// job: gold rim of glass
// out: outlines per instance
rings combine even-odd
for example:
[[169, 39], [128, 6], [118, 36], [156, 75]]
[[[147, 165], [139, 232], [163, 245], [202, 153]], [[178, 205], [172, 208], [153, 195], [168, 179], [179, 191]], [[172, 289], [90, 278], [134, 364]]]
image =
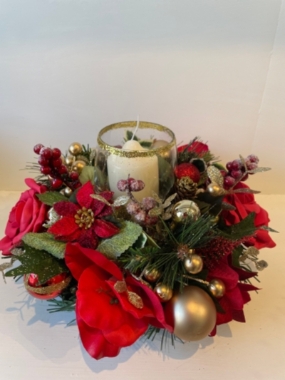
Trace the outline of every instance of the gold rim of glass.
[[148, 150], [135, 151], [131, 150], [123, 150], [110, 145], [103, 141], [102, 136], [107, 132], [115, 129], [128, 128], [135, 128], [138, 121], [126, 121], [112, 124], [103, 128], [98, 135], [97, 142], [100, 148], [112, 154], [124, 157], [132, 158], [137, 157], [142, 157], [153, 156], [159, 154], [163, 154], [167, 152], [173, 148], [176, 144], [176, 140], [175, 135], [170, 129], [161, 125], [154, 123], [142, 121], [139, 122], [139, 129], [153, 129], [167, 133], [171, 137], [171, 141], [165, 145], [161, 147], [156, 148], [152, 148]]

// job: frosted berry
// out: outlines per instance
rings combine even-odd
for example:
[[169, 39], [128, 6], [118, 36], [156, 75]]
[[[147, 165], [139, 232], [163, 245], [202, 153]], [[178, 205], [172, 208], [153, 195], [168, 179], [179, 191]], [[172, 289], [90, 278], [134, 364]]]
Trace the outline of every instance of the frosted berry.
[[63, 181], [59, 178], [55, 178], [53, 179], [51, 184], [53, 189], [57, 189], [61, 187], [63, 185]]
[[33, 149], [36, 154], [40, 154], [41, 149], [44, 147], [42, 144], [36, 144]]
[[227, 175], [224, 179], [224, 185], [226, 188], [230, 188], [230, 187], [234, 186], [235, 182], [236, 182], [234, 178], [228, 175], [228, 177]]
[[40, 172], [45, 175], [49, 175], [51, 172], [51, 168], [47, 166], [41, 166], [40, 168]]
[[129, 185], [128, 186], [128, 181], [126, 180], [119, 180], [117, 183], [117, 187], [119, 191], [125, 191], [127, 190]]
[[230, 176], [237, 180], [241, 178], [243, 176], [243, 172], [240, 170], [232, 170], [230, 174], [232, 175]]
[[42, 156], [40, 156], [38, 160], [39, 165], [43, 166], [48, 167], [50, 164], [48, 159]]
[[61, 153], [60, 149], [56, 148], [53, 148], [52, 151], [52, 157], [53, 159], [57, 159], [61, 157]]
[[237, 160], [232, 161], [231, 166], [231, 170], [234, 171], [232, 170], [237, 170], [241, 169], [242, 165], [242, 164], [241, 160], [235, 159]]
[[134, 191], [134, 192], [143, 190], [145, 186], [144, 182], [140, 180], [131, 179], [133, 180], [131, 182], [129, 179], [129, 187], [130, 191]]
[[254, 163], [258, 164], [259, 162], [259, 158], [255, 155], [252, 154], [248, 156], [247, 159], [248, 160]]
[[47, 147], [42, 147], [40, 151], [40, 154], [41, 156], [47, 158], [45, 159], [50, 159], [52, 156], [52, 149]]
[[257, 163], [249, 161], [247, 161], [246, 164], [247, 169], [250, 170], [254, 170], [258, 167]]

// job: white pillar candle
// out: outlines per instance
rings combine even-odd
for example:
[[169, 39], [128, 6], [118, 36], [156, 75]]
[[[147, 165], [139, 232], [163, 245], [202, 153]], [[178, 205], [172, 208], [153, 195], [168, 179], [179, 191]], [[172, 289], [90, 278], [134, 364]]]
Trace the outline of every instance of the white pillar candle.
[[[151, 196], [154, 191], [157, 195], [159, 191], [159, 177], [158, 160], [156, 155], [150, 156], [126, 157], [113, 154], [109, 154], [107, 161], [108, 177], [110, 190], [114, 192], [114, 199], [124, 194], [125, 193], [118, 190], [117, 186], [118, 180], [126, 180], [128, 177], [143, 181], [145, 185], [144, 189], [138, 192], [133, 192], [133, 194], [138, 201], [141, 201], [145, 197]], [[122, 150], [127, 151], [148, 151], [140, 145], [138, 141], [130, 140], [123, 145]]]

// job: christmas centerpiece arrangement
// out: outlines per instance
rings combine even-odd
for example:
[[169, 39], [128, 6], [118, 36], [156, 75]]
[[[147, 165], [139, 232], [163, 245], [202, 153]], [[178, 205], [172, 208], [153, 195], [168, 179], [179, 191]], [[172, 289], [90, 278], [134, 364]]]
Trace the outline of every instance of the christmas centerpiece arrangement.
[[216, 333], [216, 326], [233, 320], [245, 322], [243, 307], [250, 299], [249, 292], [257, 289], [251, 282], [268, 263], [258, 257], [260, 248], [273, 248], [275, 244], [269, 235], [269, 218], [267, 212], [255, 202], [254, 191], [245, 183], [251, 175], [269, 169], [259, 166], [259, 159], [254, 154], [237, 158], [223, 166], [212, 153], [207, 145], [196, 138], [177, 148], [173, 132], [157, 124], [142, 122], [125, 122], [111, 125], [101, 130], [98, 136], [98, 145], [95, 149], [73, 142], [66, 152], [39, 144], [34, 147], [37, 162], [27, 166], [38, 171], [36, 179], [26, 178], [28, 190], [24, 191], [10, 213], [5, 232], [0, 244], [4, 260], [0, 267], [6, 277], [23, 278], [24, 287], [33, 297], [48, 301], [50, 311], [74, 311], [83, 346], [93, 358], [113, 357], [119, 354], [121, 348], [131, 345], [142, 336], [152, 337], [159, 333], [163, 339], [167, 335], [182, 341], [196, 341]]

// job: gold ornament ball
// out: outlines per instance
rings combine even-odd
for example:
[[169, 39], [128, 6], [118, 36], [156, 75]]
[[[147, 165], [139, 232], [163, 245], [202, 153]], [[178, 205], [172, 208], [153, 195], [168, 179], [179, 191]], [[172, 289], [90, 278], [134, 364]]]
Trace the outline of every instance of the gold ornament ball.
[[182, 293], [176, 292], [169, 302], [165, 306], [165, 314], [167, 322], [174, 325], [174, 334], [184, 341], [198, 341], [208, 336], [214, 328], [216, 323], [216, 309], [213, 301], [209, 295], [202, 289], [196, 286], [188, 286], [184, 288]]
[[86, 165], [87, 164], [83, 161], [80, 160], [76, 161], [75, 161], [72, 166], [72, 170], [79, 173], [80, 174], [82, 170]]
[[66, 197], [70, 197], [72, 193], [73, 192], [71, 188], [67, 187], [63, 189], [63, 193]]
[[70, 155], [67, 156], [67, 158], [66, 156], [64, 161], [67, 166], [71, 166], [75, 161], [75, 157]]
[[199, 218], [201, 214], [198, 205], [194, 202], [190, 200], [183, 200], [175, 204], [173, 212], [173, 221], [176, 223], [183, 223], [187, 221], [191, 221], [191, 222], [195, 221]]
[[192, 274], [196, 274], [202, 271], [203, 267], [203, 262], [202, 258], [198, 255], [196, 253], [185, 258], [183, 264], [184, 262], [184, 266], [187, 272]]
[[212, 183], [207, 186], [207, 190], [211, 195], [215, 197], [224, 195], [225, 194], [225, 190], [223, 188], [216, 184]]
[[150, 270], [148, 269], [147, 268], [144, 272], [144, 277], [147, 281], [152, 282], [153, 282], [157, 281], [161, 274], [160, 273], [156, 268], [154, 268]]
[[80, 143], [76, 142], [72, 143], [69, 147], [69, 152], [74, 156], [76, 156], [82, 153], [82, 145]]
[[161, 302], [165, 302], [170, 300], [172, 297], [173, 293], [172, 289], [168, 286], [162, 283], [158, 283], [154, 289], [155, 293], [157, 294], [160, 299]]
[[214, 297], [219, 298], [223, 297], [223, 294], [224, 296], [226, 290], [225, 285], [223, 281], [218, 279], [212, 279], [210, 282], [208, 287], [210, 292]]

